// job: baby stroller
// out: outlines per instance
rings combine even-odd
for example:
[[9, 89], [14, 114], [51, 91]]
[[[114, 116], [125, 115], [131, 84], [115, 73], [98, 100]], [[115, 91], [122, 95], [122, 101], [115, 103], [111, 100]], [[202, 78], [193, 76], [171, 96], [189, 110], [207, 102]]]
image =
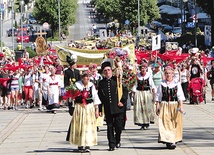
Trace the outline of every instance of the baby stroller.
[[190, 82], [188, 88], [189, 93], [190, 97], [190, 104], [195, 104], [193, 103], [199, 104], [203, 102], [204, 101], [206, 105], [206, 101], [204, 88], [205, 84], [203, 79], [201, 78], [193, 78]]

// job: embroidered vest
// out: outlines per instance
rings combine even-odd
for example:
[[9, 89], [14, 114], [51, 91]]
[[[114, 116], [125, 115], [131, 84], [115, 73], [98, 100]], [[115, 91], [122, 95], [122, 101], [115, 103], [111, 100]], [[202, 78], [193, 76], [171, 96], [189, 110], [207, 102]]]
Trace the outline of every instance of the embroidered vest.
[[137, 80], [137, 88], [135, 89], [142, 91], [146, 90], [144, 91], [150, 90], [149, 79], [149, 78], [145, 80], [144, 79], [142, 80]]
[[[87, 90], [88, 94], [88, 95], [86, 99], [86, 103], [89, 104], [93, 102], [92, 95], [92, 85], [89, 90], [88, 92]], [[83, 101], [83, 99], [82, 95], [79, 96], [75, 98], [75, 103], [83, 103], [82, 99]], [[82, 91], [80, 92], [83, 93], [83, 91], [87, 91], [85, 89]]]
[[173, 88], [166, 87], [162, 86], [162, 95], [163, 93], [162, 97], [162, 101], [168, 101], [166, 102], [171, 101], [178, 101], [177, 96], [177, 86], [176, 86]]

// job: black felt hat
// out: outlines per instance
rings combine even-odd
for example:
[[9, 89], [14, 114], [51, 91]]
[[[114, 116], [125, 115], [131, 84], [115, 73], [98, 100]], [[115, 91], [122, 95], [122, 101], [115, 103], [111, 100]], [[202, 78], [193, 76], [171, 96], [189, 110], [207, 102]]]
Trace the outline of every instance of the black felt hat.
[[111, 62], [107, 61], [106, 61], [102, 63], [101, 66], [101, 70], [103, 71], [105, 67], [111, 67]]
[[74, 65], [75, 63], [75, 61], [68, 56], [66, 56], [66, 60], [70, 66]]

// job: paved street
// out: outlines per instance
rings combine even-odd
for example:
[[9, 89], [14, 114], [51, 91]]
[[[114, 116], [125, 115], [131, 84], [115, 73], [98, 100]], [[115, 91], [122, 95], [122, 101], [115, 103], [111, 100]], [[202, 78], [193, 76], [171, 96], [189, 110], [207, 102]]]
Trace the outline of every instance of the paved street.
[[[83, 154], [100, 155], [176, 155], [214, 155], [214, 101], [211, 101], [211, 91], [210, 86], [207, 89], [207, 104], [195, 105], [191, 105], [188, 103], [183, 104], [187, 115], [183, 115], [184, 126], [183, 135], [183, 142], [178, 144], [176, 150], [169, 150], [165, 148], [165, 145], [157, 143], [158, 135], [158, 128], [157, 124], [152, 124], [148, 130], [140, 130], [139, 127], [134, 125], [133, 120], [133, 110], [127, 111], [127, 117], [126, 130], [123, 131], [122, 138], [122, 147], [112, 152], [108, 152], [108, 144], [106, 135], [107, 135], [106, 125], [100, 127], [101, 132], [98, 132], [98, 145], [91, 147], [91, 152]], [[3, 106], [0, 106], [0, 154], [3, 155], [61, 155], [75, 155], [82, 154], [77, 151], [77, 146], [72, 145], [65, 141], [67, 132], [71, 118], [65, 107], [60, 109], [57, 114], [49, 113], [45, 111], [38, 111], [37, 108], [29, 109], [20, 108], [19, 110], [3, 110]], [[91, 20], [87, 18], [89, 11], [84, 4], [80, 3], [77, 13], [77, 23], [71, 26], [69, 30], [71, 31], [69, 39], [76, 40], [83, 38], [90, 29], [93, 23]], [[59, 46], [67, 45], [67, 41], [63, 41], [62, 43], [58, 42], [53, 42], [53, 45], [61, 45]], [[7, 38], [8, 47], [10, 44], [10, 38]], [[8, 27], [10, 25], [10, 21], [8, 21]], [[78, 0], [82, 2], [84, 0]]]
[[[3, 24], [3, 34], [2, 38], [4, 43], [6, 47], [8, 47], [12, 49], [12, 41], [13, 37], [8, 37], [7, 34], [7, 30], [12, 27], [12, 23], [11, 19], [8, 19], [4, 21]], [[20, 13], [16, 13], [16, 20], [19, 25], [20, 22]], [[26, 47], [31, 46], [32, 43], [30, 41], [29, 43], [23, 42], [23, 46]], [[16, 38], [18, 37], [14, 36], [14, 46], [15, 50], [18, 44], [16, 40]], [[30, 12], [32, 12], [31, 8], [30, 10], [28, 10], [24, 13], [26, 13], [26, 17], [29, 13]], [[15, 25], [15, 20], [14, 23]]]
[[[127, 111], [128, 118], [126, 128], [122, 135], [122, 147], [119, 149], [112, 152], [107, 151], [108, 147], [106, 136], [106, 125], [103, 126], [98, 134], [98, 145], [91, 148], [91, 155], [119, 154], [128, 155], [172, 155], [214, 155], [214, 149], [214, 102], [210, 102], [210, 88], [208, 88], [207, 95], [207, 104], [197, 105], [189, 105], [187, 102], [184, 106], [187, 114], [183, 116], [184, 120], [183, 142], [178, 144], [176, 150], [171, 150], [165, 149], [165, 145], [157, 143], [158, 133], [158, 127], [154, 124], [147, 130], [139, 130], [138, 126], [133, 125], [133, 111], [131, 110]], [[63, 108], [56, 114], [38, 111], [36, 108], [29, 110], [22, 109], [18, 111], [0, 109], [0, 151], [2, 155], [44, 154], [53, 154], [57, 155], [64, 154], [81, 154], [77, 152], [77, 146], [71, 145], [65, 141], [67, 131], [71, 118], [66, 109]]]
[[[93, 19], [89, 19], [88, 16], [89, 18], [90, 13], [89, 13], [92, 8], [88, 8], [87, 9], [86, 4], [83, 3], [83, 0], [79, 0], [79, 6], [76, 13], [76, 23], [69, 27], [70, 34], [69, 38], [72, 40], [79, 40], [84, 38], [85, 36], [86, 38], [87, 33], [91, 33], [92, 27], [92, 26], [94, 23]], [[97, 24], [96, 22], [96, 26], [99, 27], [105, 27], [105, 25], [106, 24], [102, 23]]]

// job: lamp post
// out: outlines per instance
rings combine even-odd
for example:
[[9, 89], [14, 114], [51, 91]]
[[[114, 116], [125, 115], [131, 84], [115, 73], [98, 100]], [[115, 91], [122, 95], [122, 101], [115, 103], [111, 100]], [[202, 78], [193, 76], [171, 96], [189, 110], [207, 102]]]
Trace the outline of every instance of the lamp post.
[[180, 27], [181, 25], [181, 35], [183, 35], [183, 17], [182, 19], [183, 11], [183, 4], [182, 0], [180, 0], [180, 4], [181, 16], [181, 22], [180, 20], [181, 24]]
[[182, 36], [184, 34], [185, 30], [186, 15], [185, 5], [184, 4], [189, 1], [187, 0], [181, 0], [180, 2], [181, 16], [181, 24]]
[[22, 0], [20, 0], [21, 12], [21, 36], [22, 40], [21, 38], [21, 45], [23, 49], [23, 20], [22, 22], [23, 16], [23, 9], [24, 1]]
[[140, 0], [138, 0], [138, 35], [140, 38]]
[[12, 49], [14, 52], [14, 0], [10, 0], [12, 9], [11, 16], [11, 21], [12, 35]]
[[195, 19], [194, 18], [195, 22], [195, 31], [194, 35], [195, 39], [195, 47], [197, 47], [197, 34], [196, 30], [197, 32], [197, 27], [196, 23], [197, 19], [196, 6], [196, 0], [194, 0], [194, 5], [195, 15], [194, 13]]
[[61, 35], [60, 34], [61, 30], [61, 26], [60, 25], [61, 25], [60, 21], [61, 23], [60, 16], [60, 1], [62, 0], [57, 0], [58, 2], [58, 16], [59, 20], [58, 18], [59, 22], [58, 20], [59, 24], [59, 39], [61, 40]]

